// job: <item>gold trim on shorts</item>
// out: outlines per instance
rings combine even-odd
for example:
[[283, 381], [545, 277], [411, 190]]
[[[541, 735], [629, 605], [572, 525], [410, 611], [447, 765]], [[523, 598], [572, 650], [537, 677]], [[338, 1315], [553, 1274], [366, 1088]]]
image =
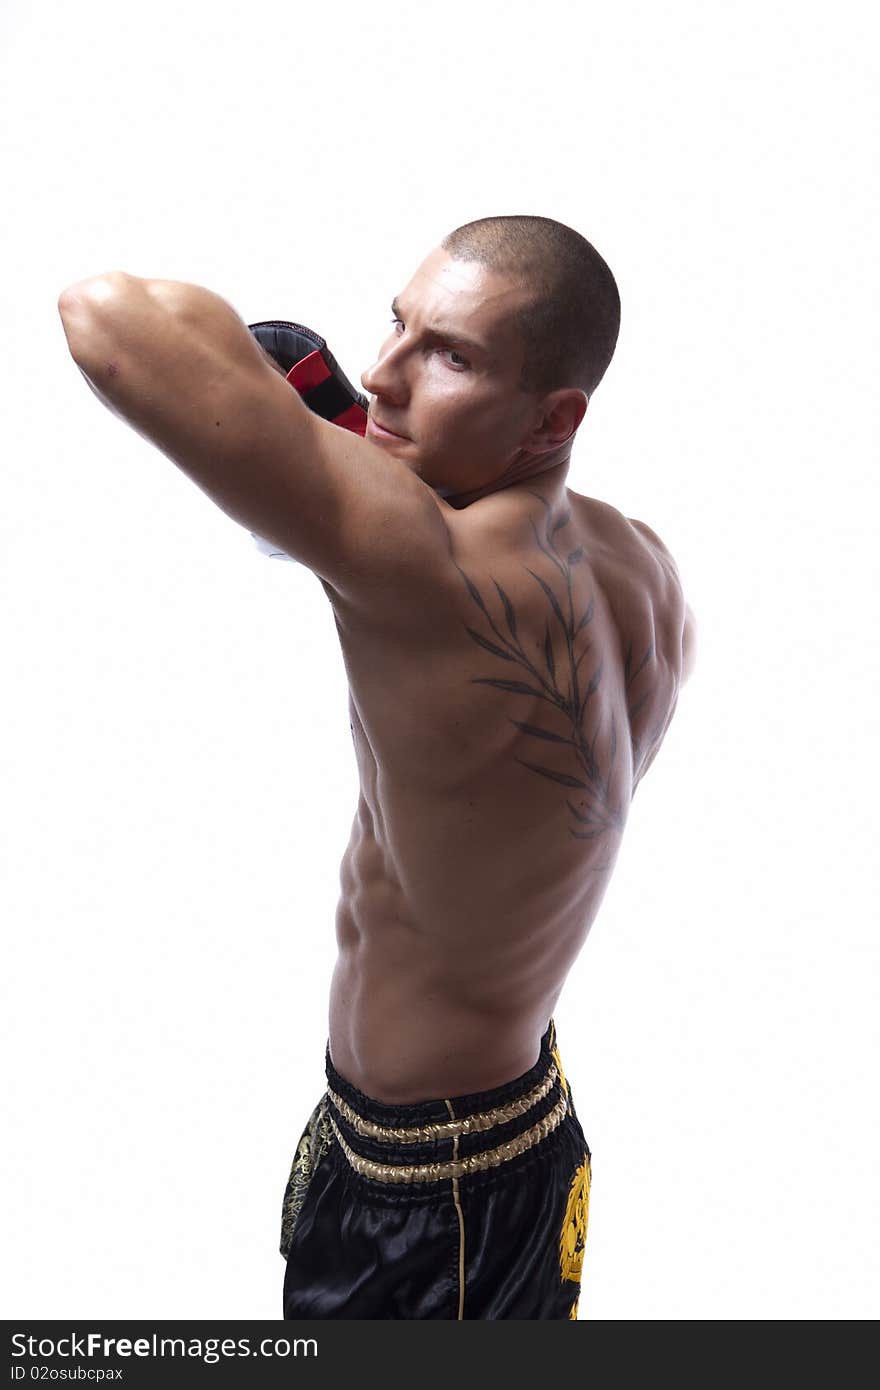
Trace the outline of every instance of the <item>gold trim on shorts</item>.
[[329, 1087], [327, 1093], [334, 1105], [358, 1133], [366, 1137], [395, 1142], [412, 1143], [448, 1138], [463, 1134], [484, 1131], [520, 1116], [548, 1094], [558, 1075], [557, 1066], [553, 1062], [543, 1080], [527, 1094], [505, 1105], [461, 1119], [437, 1122], [403, 1128], [385, 1127], [364, 1119]]
[[567, 1094], [563, 1091], [560, 1100], [541, 1120], [506, 1143], [460, 1159], [417, 1165], [402, 1165], [382, 1164], [364, 1158], [353, 1151], [342, 1136], [332, 1114], [327, 1115], [335, 1135], [349, 1163], [357, 1172], [381, 1182], [402, 1183], [434, 1181], [465, 1176], [471, 1173], [500, 1165], [526, 1151], [549, 1135], [564, 1120], [568, 1105]]

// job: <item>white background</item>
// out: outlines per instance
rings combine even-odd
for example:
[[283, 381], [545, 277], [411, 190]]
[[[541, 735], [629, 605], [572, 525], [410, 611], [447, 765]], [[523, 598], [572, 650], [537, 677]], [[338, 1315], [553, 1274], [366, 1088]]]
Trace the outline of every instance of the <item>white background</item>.
[[16, 0], [0, 18], [3, 233], [2, 779], [4, 1316], [38, 1318], [280, 1318], [279, 1206], [294, 1146], [322, 1086], [338, 871], [357, 797], [343, 674], [330, 607], [309, 571], [267, 558], [169, 461], [98, 405], [68, 354], [55, 302], [66, 284], [112, 269], [209, 285], [248, 321], [287, 316], [318, 329], [356, 382], [387, 332], [388, 303], [439, 239], [460, 222], [495, 213], [536, 212], [577, 226], [611, 263], [624, 301], [620, 347], [577, 439], [568, 484], [649, 522], [675, 553], [700, 627], [698, 661], [664, 748], [635, 800], [615, 878], [556, 1011], [561, 1050], [593, 1156], [594, 1180], [581, 1312], [584, 1319], [835, 1319], [877, 1316], [875, 815], [876, 699], [876, 215], [867, 6], [751, 3], [372, 3], [361, 10], [285, 3], [28, 6]]

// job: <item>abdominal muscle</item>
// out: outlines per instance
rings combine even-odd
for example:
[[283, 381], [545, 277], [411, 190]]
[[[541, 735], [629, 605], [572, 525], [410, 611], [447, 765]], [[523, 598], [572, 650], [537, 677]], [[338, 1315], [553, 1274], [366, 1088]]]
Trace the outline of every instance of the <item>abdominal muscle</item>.
[[562, 983], [539, 980], [531, 952], [519, 962], [511, 951], [503, 961], [473, 929], [435, 939], [428, 929], [415, 925], [399, 890], [377, 868], [382, 856], [374, 840], [364, 835], [345, 857], [349, 876], [358, 877], [357, 889], [340, 900], [336, 919], [338, 954], [330, 994], [330, 1051], [334, 1066], [345, 1078], [376, 1100], [398, 1103], [457, 1096], [498, 1086], [528, 1070], [538, 1059], [541, 1039]]
[[338, 953], [330, 995], [330, 1052], [334, 1066], [346, 1079], [376, 1100], [401, 1104], [486, 1090], [515, 1079], [537, 1062], [543, 1035], [569, 969], [585, 939], [607, 885], [615, 846], [573, 840], [560, 833], [559, 787], [538, 785], [525, 800], [516, 791], [522, 768], [506, 758], [489, 779], [493, 793], [459, 784], [428, 794], [384, 776], [381, 802], [376, 800], [379, 777], [366, 778], [369, 797], [362, 793], [340, 874], [342, 891], [336, 914]]

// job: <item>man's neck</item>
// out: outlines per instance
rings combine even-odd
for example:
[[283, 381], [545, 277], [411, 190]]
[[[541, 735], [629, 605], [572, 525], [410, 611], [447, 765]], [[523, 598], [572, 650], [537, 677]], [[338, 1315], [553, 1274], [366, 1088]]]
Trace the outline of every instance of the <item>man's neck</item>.
[[521, 488], [540, 477], [542, 483], [541, 490], [550, 501], [555, 493], [560, 499], [565, 489], [565, 481], [571, 456], [567, 456], [563, 459], [546, 464], [541, 468], [515, 476], [510, 472], [479, 489], [455, 493], [443, 488], [434, 489], [453, 509], [460, 510], [466, 508], [474, 502], [491, 494], [514, 487]]

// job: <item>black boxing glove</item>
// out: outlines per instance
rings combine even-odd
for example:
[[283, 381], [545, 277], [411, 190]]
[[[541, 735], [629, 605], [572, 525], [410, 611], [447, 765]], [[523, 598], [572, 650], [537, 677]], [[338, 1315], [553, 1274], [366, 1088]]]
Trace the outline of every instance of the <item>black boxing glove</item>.
[[323, 338], [301, 325], [284, 321], [273, 320], [249, 325], [249, 330], [312, 411], [331, 422], [361, 435], [366, 433], [368, 398], [356, 390], [342, 371]]
[[[249, 325], [249, 330], [260, 346], [312, 411], [332, 423], [362, 436], [366, 434], [368, 398], [354, 388], [330, 352], [324, 339], [303, 325], [281, 320], [270, 320]], [[254, 533], [250, 533], [260, 551], [272, 558], [291, 560], [290, 556]]]

